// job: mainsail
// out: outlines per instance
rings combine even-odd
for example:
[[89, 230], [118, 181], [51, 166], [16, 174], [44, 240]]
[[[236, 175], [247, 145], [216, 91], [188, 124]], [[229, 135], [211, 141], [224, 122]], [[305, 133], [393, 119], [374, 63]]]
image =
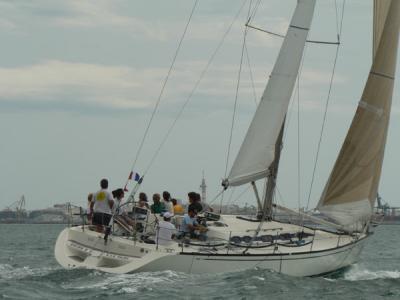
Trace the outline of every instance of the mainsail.
[[[380, 12], [374, 22], [379, 28], [374, 31], [375, 39], [379, 40], [371, 69], [362, 97], [341, 150], [321, 198], [317, 206], [318, 210], [332, 218], [348, 229], [361, 229], [370, 218], [375, 201], [380, 178], [388, 129], [392, 99], [399, 36], [400, 16], [400, 0], [388, 1], [390, 5], [386, 8], [387, 14], [384, 9], [376, 10]], [[385, 21], [380, 20], [385, 16]]]
[[224, 182], [224, 185], [237, 186], [266, 177], [268, 174], [268, 168], [274, 160], [275, 152], [275, 145], [284, 120], [297, 76], [304, 49], [310, 26], [312, 21], [315, 4], [315, 0], [299, 0], [276, 62], [256, 112], [228, 177]]

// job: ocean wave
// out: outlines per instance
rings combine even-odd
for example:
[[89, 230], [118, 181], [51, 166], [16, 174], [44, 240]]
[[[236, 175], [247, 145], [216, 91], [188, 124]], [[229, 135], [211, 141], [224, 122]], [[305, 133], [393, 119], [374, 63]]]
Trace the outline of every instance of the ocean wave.
[[110, 274], [97, 271], [93, 271], [86, 282], [78, 281], [80, 282], [72, 282], [63, 285], [63, 288], [79, 290], [116, 290], [120, 293], [128, 294], [137, 293], [139, 289], [143, 289], [152, 290], [155, 286], [172, 284], [170, 285], [175, 285], [177, 281], [184, 281], [188, 274], [171, 271], [137, 273], [129, 274]]
[[359, 267], [360, 266], [354, 266], [348, 270], [344, 275], [344, 279], [350, 281], [374, 280], [379, 279], [399, 279], [400, 277], [400, 271], [395, 270], [389, 271], [391, 270], [382, 270], [374, 271]]
[[32, 268], [28, 266], [18, 267], [7, 264], [0, 264], [0, 279], [7, 279], [5, 280], [14, 279], [20, 279], [24, 278], [28, 276], [43, 276], [48, 274], [54, 270], [54, 269], [49, 267], [39, 268]]

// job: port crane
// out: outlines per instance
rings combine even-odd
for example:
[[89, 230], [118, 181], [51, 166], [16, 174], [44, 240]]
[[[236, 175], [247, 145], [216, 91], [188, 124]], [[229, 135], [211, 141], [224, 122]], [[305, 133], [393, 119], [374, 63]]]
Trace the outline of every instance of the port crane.
[[16, 219], [19, 221], [25, 217], [26, 213], [25, 206], [26, 202], [25, 197], [23, 194], [20, 199], [14, 202], [5, 208], [6, 211], [15, 211], [16, 215]]

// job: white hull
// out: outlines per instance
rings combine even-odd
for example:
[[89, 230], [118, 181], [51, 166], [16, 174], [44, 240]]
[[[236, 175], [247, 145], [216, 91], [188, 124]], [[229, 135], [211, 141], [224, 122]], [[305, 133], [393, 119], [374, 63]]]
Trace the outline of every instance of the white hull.
[[[136, 242], [120, 237], [111, 236], [107, 244], [104, 244], [103, 235], [80, 227], [65, 228], [56, 241], [55, 256], [58, 262], [65, 268], [90, 268], [112, 273], [122, 273], [169, 270], [191, 273], [213, 273], [237, 271], [257, 268], [270, 270], [294, 276], [313, 276], [331, 272], [349, 266], [357, 261], [367, 235], [361, 236], [355, 239], [348, 236], [339, 236], [331, 233], [321, 232], [323, 239], [319, 236], [317, 231], [312, 243], [310, 242], [302, 246], [287, 246], [280, 244], [273, 244], [269, 247], [265, 247], [261, 249], [251, 249], [243, 255], [244, 248], [230, 250], [226, 248], [213, 249], [201, 247], [183, 246], [175, 243], [169, 247], [160, 246]], [[273, 225], [288, 226], [293, 230], [294, 225], [271, 222]]]
[[357, 262], [358, 258], [363, 246], [363, 240], [358, 243], [334, 250], [329, 251], [299, 254], [295, 254], [279, 255], [281, 254], [260, 256], [250, 255], [201, 255], [181, 254], [170, 257], [164, 257], [154, 261], [140, 268], [135, 271], [160, 271], [168, 269], [176, 271], [191, 273], [209, 273], [230, 272], [256, 268], [261, 269], [266, 269], [293, 276], [314, 276], [329, 273], [341, 269]]

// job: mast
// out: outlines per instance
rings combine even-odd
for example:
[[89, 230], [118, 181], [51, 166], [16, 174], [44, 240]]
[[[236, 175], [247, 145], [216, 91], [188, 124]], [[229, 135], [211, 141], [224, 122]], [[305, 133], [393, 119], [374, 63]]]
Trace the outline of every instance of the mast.
[[283, 123], [275, 147], [275, 158], [269, 168], [269, 174], [267, 180], [264, 197], [264, 202], [263, 211], [267, 220], [272, 220], [273, 208], [273, 200], [275, 192], [277, 175], [279, 166], [281, 151], [283, 147], [283, 137], [284, 127], [285, 123]]

